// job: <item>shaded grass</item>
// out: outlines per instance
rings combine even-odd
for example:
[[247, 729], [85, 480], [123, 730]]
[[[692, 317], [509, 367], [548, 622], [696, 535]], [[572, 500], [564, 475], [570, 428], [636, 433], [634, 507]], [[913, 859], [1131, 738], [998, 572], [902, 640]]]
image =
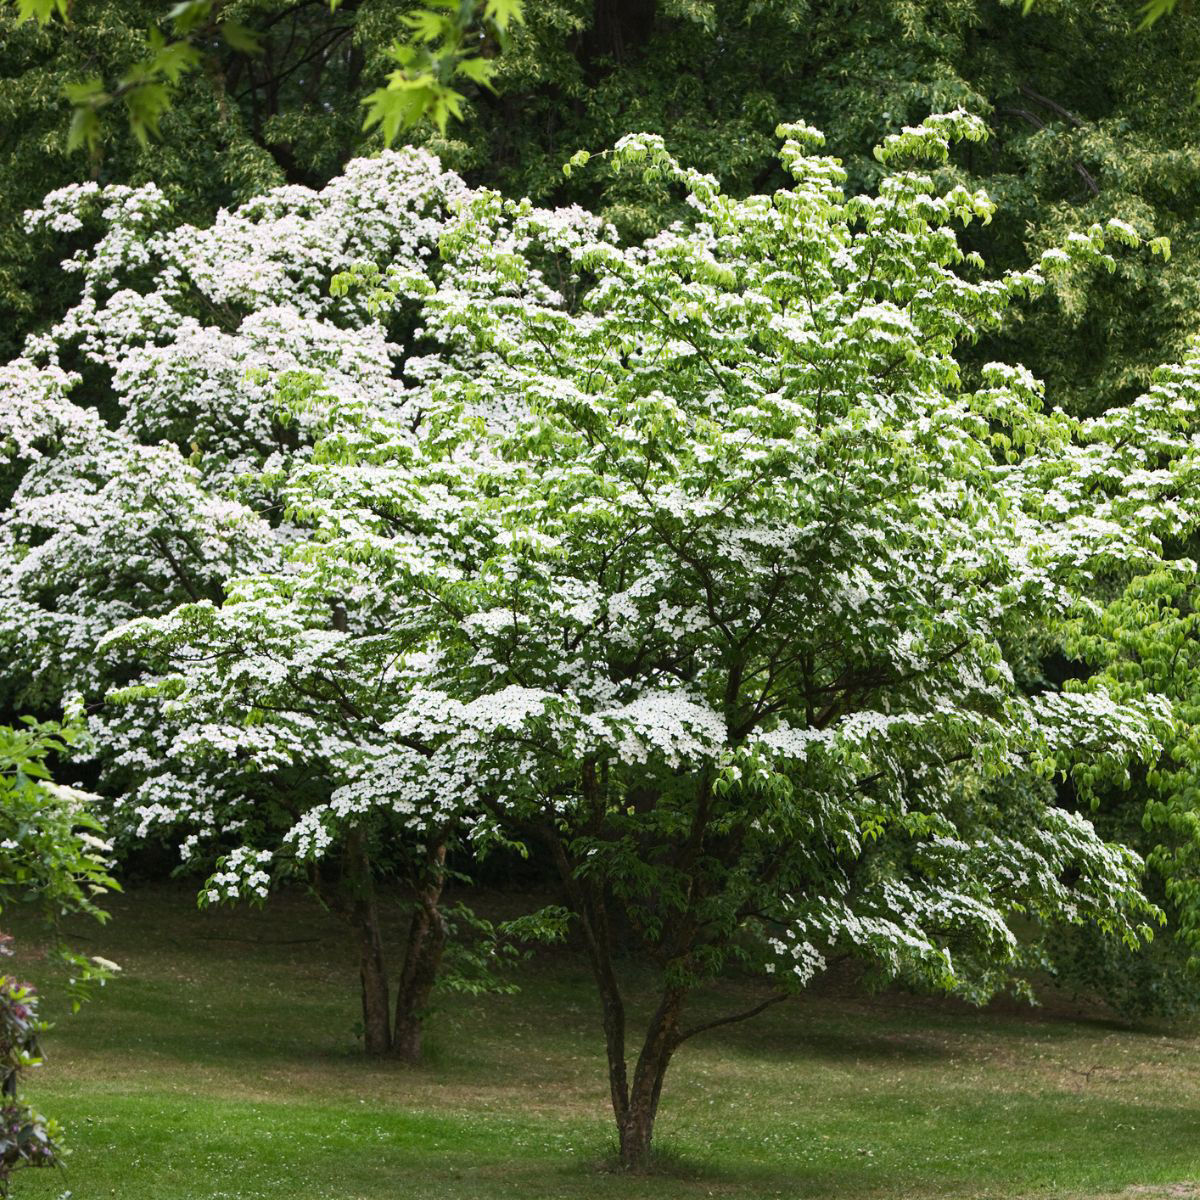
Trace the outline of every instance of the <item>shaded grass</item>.
[[[1200, 1177], [1200, 1044], [1186, 1030], [1125, 1029], [1105, 1021], [1034, 1010], [972, 1010], [895, 995], [864, 999], [830, 990], [772, 1010], [754, 1022], [717, 1031], [684, 1047], [668, 1075], [658, 1133], [660, 1172], [633, 1179], [611, 1169], [613, 1145], [598, 1015], [586, 969], [569, 953], [546, 954], [523, 970], [519, 995], [447, 999], [429, 1023], [428, 1062], [419, 1070], [361, 1059], [354, 1032], [358, 1001], [353, 953], [338, 923], [300, 898], [285, 898], [263, 911], [197, 912], [187, 891], [153, 890], [117, 899], [111, 926], [80, 930], [89, 949], [121, 961], [125, 972], [75, 1018], [51, 1010], [59, 1025], [45, 1041], [50, 1061], [30, 1090], [35, 1101], [68, 1125], [74, 1150], [70, 1171], [23, 1176], [18, 1196], [174, 1200], [489, 1200], [493, 1198], [790, 1198], [1111, 1196], [1131, 1187], [1130, 1200], [1199, 1195], [1187, 1182]], [[698, 1016], [744, 1005], [756, 992], [734, 984], [698, 1002]]]

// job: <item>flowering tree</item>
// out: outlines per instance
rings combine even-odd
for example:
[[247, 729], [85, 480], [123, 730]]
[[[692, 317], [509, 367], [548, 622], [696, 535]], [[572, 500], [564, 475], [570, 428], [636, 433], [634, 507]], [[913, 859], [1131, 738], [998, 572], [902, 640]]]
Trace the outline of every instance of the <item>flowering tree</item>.
[[1106, 571], [1106, 602], [1084, 610], [1064, 629], [1064, 648], [1071, 656], [1099, 672], [1112, 696], [1133, 702], [1154, 694], [1170, 702], [1174, 720], [1163, 730], [1161, 751], [1131, 789], [1129, 777], [1095, 770], [1088, 777], [1090, 797], [1108, 821], [1126, 826], [1121, 837], [1144, 852], [1156, 891], [1163, 897], [1178, 958], [1166, 960], [1175, 977], [1164, 977], [1161, 961], [1144, 967], [1087, 944], [1079, 956], [1089, 984], [1104, 986], [1131, 1006], [1171, 1007], [1195, 1003], [1195, 971], [1200, 963], [1200, 660], [1194, 552], [1200, 468], [1192, 443], [1200, 346], [1194, 345], [1182, 362], [1160, 368], [1149, 391], [1131, 406], [1115, 410], [1086, 424], [1088, 436], [1105, 450], [1092, 471], [1093, 485], [1106, 490], [1125, 489], [1124, 503], [1143, 506], [1154, 515], [1156, 532], [1169, 552], [1152, 571]]
[[[24, 355], [0, 370], [0, 642], [12, 667], [3, 680], [8, 704], [51, 711], [76, 694], [91, 710], [104, 790], [115, 799], [114, 832], [124, 840], [179, 830], [184, 858], [198, 863], [242, 842], [247, 830], [269, 847], [309, 804], [329, 796], [328, 750], [320, 736], [267, 761], [233, 753], [230, 740], [191, 738], [156, 707], [129, 705], [114, 715], [101, 705], [106, 689], [129, 678], [131, 664], [95, 654], [101, 637], [131, 618], [206, 598], [219, 601], [230, 577], [283, 569], [283, 551], [297, 531], [282, 515], [270, 479], [310, 454], [318, 419], [299, 401], [282, 421], [277, 400], [280, 389], [304, 394], [306, 378], [317, 372], [343, 406], [394, 414], [405, 387], [395, 374], [402, 349], [357, 296], [331, 297], [329, 279], [352, 264], [377, 261], [422, 278], [437, 269], [434, 250], [448, 211], [466, 189], [426, 154], [407, 150], [356, 163], [322, 191], [284, 187], [219, 218], [207, 229], [175, 225], [157, 188], [78, 186], [53, 193], [28, 221], [85, 245], [63, 265], [80, 279], [79, 299], [51, 331], [29, 340]], [[440, 900], [446, 842], [401, 854], [400, 843], [352, 830], [337, 838], [341, 868], [311, 875], [320, 894], [352, 923], [363, 943], [364, 1022], [368, 1049], [383, 1052], [391, 1046], [381, 934], [372, 888], [381, 870], [410, 882], [416, 911], [405, 973], [406, 1053], [416, 1055], [419, 1025], [449, 932]], [[255, 874], [256, 893], [265, 894], [269, 878]], [[390, 325], [403, 334], [404, 318], [392, 311]], [[458, 981], [471, 987], [480, 977], [470, 971]], [[207, 894], [222, 895], [219, 879]]]
[[[301, 743], [338, 713], [355, 735], [328, 747], [346, 782], [303, 813], [285, 839], [298, 853], [317, 857], [347, 821], [374, 821], [432, 843], [451, 824], [480, 846], [496, 839], [546, 845], [584, 936], [601, 1000], [612, 1101], [624, 1164], [645, 1165], [666, 1070], [678, 1047], [702, 1030], [747, 1018], [806, 984], [833, 955], [855, 954], [882, 974], [983, 999], [1039, 961], [1039, 927], [1060, 921], [1093, 922], [1134, 941], [1149, 910], [1136, 889], [1137, 861], [1056, 802], [1051, 776], [1117, 768], [1153, 749], [1154, 698], [1118, 704], [1100, 684], [1053, 690], [1037, 682], [1031, 652], [1084, 606], [1090, 574], [1104, 564], [1144, 571], [1160, 559], [1156, 510], [1144, 487], [1111, 480], [1112, 454], [1059, 412], [1045, 412], [1038, 383], [1022, 368], [993, 364], [969, 387], [954, 357], [956, 345], [1000, 324], [1009, 305], [1071, 259], [1106, 261], [1105, 240], [1137, 241], [1120, 222], [1079, 235], [1027, 272], [989, 280], [961, 249], [950, 223], [991, 216], [987, 197], [899, 167], [906, 156], [944, 158], [953, 136], [981, 137], [978, 123], [958, 112], [890, 138], [878, 152], [889, 171], [876, 196], [845, 198], [838, 162], [814, 153], [818, 133], [788, 126], [782, 157], [797, 183], [773, 195], [730, 200], [711, 178], [679, 168], [655, 137], [626, 138], [612, 155], [613, 169], [651, 171], [684, 186], [697, 220], [623, 249], [602, 225], [479, 194], [441, 240], [447, 273], [424, 286], [426, 324], [446, 349], [409, 388], [400, 420], [327, 404], [328, 433], [281, 485], [292, 519], [309, 532], [291, 546], [288, 571], [239, 580], [222, 606], [205, 601], [124, 628], [106, 641], [114, 653], [146, 655], [156, 673], [127, 694], [158, 701], [196, 732], [262, 754], [264, 725]], [[660, 971], [659, 1000], [630, 1065], [624, 994], [611, 937], [618, 913]], [[736, 962], [774, 984], [750, 1010], [689, 1022], [688, 998]], [[252, 885], [265, 856], [250, 849], [230, 861], [225, 886]], [[419, 286], [403, 268], [375, 288], [374, 301]]]
[[73, 689], [97, 698], [94, 651], [98, 636], [139, 612], [164, 611], [185, 600], [221, 595], [222, 580], [277, 558], [290, 533], [272, 513], [274, 497], [241, 481], [306, 453], [312, 437], [301, 421], [281, 425], [274, 397], [282, 378], [318, 369], [347, 402], [369, 396], [372, 407], [383, 411], [400, 386], [391, 378], [398, 349], [356, 300], [330, 298], [328, 279], [351, 263], [396, 257], [413, 272], [425, 270], [449, 203], [463, 187], [456, 177], [442, 173], [429, 156], [411, 152], [360, 163], [321, 192], [285, 187], [218, 219], [211, 228], [176, 227], [157, 188], [74, 186], [52, 194], [28, 222], [76, 237], [98, 218], [102, 234], [63, 265], [80, 277], [80, 298], [53, 330], [30, 339], [24, 355], [0, 370], [0, 454], [6, 481], [2, 544], [0, 643], [12, 650], [34, 643], [27, 670], [6, 674], [7, 699], [18, 704], [57, 698]]

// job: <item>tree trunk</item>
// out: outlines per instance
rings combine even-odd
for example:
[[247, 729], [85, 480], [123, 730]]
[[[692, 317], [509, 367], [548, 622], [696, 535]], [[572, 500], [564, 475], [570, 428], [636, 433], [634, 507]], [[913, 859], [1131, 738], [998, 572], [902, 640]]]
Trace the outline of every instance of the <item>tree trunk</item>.
[[624, 1123], [619, 1125], [619, 1148], [621, 1166], [632, 1172], [642, 1173], [649, 1170], [651, 1158], [651, 1150], [654, 1116], [645, 1108], [629, 1109]]
[[598, 58], [609, 59], [620, 65], [641, 49], [653, 34], [657, 5], [654, 0], [594, 0], [591, 26], [584, 34], [582, 47], [585, 61], [589, 66]]
[[349, 896], [349, 917], [359, 940], [361, 987], [365, 1052], [371, 1055], [383, 1055], [388, 1053], [392, 1045], [388, 980], [368, 849], [363, 830], [356, 828], [348, 835], [345, 854], [345, 880]]
[[644, 1171], [650, 1167], [653, 1130], [665, 1075], [672, 1055], [679, 1044], [679, 1021], [687, 994], [683, 988], [668, 987], [664, 992], [658, 1008], [648, 1027], [646, 1037], [636, 1066], [628, 1100], [623, 1112], [616, 1111], [622, 1167], [634, 1171]]
[[444, 880], [445, 844], [430, 847], [425, 875], [418, 885], [417, 902], [410, 925], [403, 969], [397, 992], [392, 1053], [404, 1061], [415, 1064], [421, 1059], [422, 1024], [439, 971], [447, 939], [446, 923], [439, 906]]
[[[685, 989], [667, 987], [649, 1026], [630, 1086], [626, 1058], [626, 1018], [623, 1000], [613, 963], [607, 899], [603, 887], [590, 880], [578, 880], [562, 843], [549, 826], [543, 831], [556, 862], [567, 896], [580, 919], [602, 1007], [612, 1107], [618, 1132], [621, 1165], [631, 1171], [645, 1171], [650, 1165], [653, 1129], [665, 1074], [672, 1054], [681, 1041], [679, 1023], [686, 997]], [[585, 770], [585, 787], [593, 780]]]
[[[594, 882], [578, 880], [562, 842], [552, 826], [546, 825], [541, 831], [556, 863], [567, 898], [580, 921], [601, 1004], [609, 1073], [611, 1102], [618, 1127], [622, 1125], [629, 1102], [629, 1094], [625, 1053], [625, 1015], [623, 999], [613, 965], [611, 938], [603, 889]], [[587, 786], [594, 784], [594, 775], [585, 768], [584, 779]]]

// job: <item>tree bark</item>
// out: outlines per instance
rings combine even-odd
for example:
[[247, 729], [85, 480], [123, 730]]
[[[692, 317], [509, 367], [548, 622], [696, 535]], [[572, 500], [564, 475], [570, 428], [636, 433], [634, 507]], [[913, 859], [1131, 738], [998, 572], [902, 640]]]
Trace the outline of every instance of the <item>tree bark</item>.
[[404, 964], [397, 991], [392, 1053], [403, 1061], [414, 1064], [420, 1062], [422, 1050], [422, 1024], [439, 971], [447, 939], [446, 923], [439, 906], [444, 883], [445, 844], [430, 846], [426, 871], [418, 886], [417, 902], [410, 925]]
[[345, 880], [349, 896], [348, 910], [351, 923], [359, 940], [361, 987], [365, 1052], [371, 1055], [386, 1055], [392, 1047], [389, 994], [382, 938], [366, 837], [361, 828], [355, 828], [348, 835], [345, 853]]
[[687, 993], [683, 988], [669, 987], [664, 991], [658, 1008], [648, 1027], [645, 1040], [635, 1068], [633, 1080], [624, 1114], [617, 1118], [621, 1163], [627, 1170], [640, 1171], [648, 1170], [651, 1160], [653, 1131], [663, 1083], [670, 1060], [679, 1043], [679, 1023]]

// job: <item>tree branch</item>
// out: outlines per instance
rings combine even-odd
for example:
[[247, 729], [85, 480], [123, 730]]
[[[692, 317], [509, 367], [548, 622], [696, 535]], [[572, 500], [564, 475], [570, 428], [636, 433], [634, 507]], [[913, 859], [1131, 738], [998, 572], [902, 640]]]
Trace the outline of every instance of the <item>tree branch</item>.
[[719, 1027], [750, 1019], [758, 1015], [771, 1006], [790, 998], [792, 994], [787, 992], [777, 994], [746, 1010], [707, 1022], [701, 1023], [679, 1033], [674, 1041], [677, 1045], [700, 1033]]

